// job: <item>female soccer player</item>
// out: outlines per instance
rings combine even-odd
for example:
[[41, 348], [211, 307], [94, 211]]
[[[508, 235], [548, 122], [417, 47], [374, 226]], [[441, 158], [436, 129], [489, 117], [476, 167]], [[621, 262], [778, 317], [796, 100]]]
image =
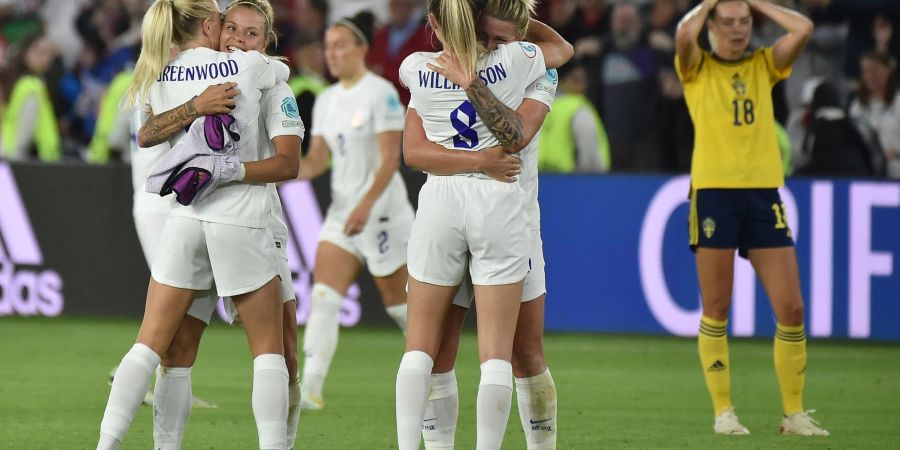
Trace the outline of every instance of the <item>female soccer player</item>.
[[[556, 390], [544, 357], [543, 344], [544, 303], [546, 290], [544, 274], [544, 262], [540, 234], [540, 213], [537, 198], [537, 141], [534, 137], [539, 130], [554, 98], [557, 82], [554, 69], [530, 86], [517, 112], [522, 118], [528, 146], [521, 151], [523, 168], [519, 182], [526, 194], [525, 211], [531, 224], [530, 269], [525, 279], [511, 362], [516, 381], [516, 390], [520, 417], [529, 450], [555, 448], [556, 428]], [[457, 292], [445, 322], [443, 338], [432, 372], [428, 404], [422, 429], [426, 448], [453, 448], [458, 413], [458, 395], [454, 367], [463, 319], [472, 299], [471, 281], [467, 279]], [[500, 45], [526, 39], [542, 47], [547, 68], [558, 67], [572, 57], [573, 47], [554, 31], [540, 22], [529, 20], [532, 1], [488, 0], [479, 19], [479, 42], [489, 50], [494, 50]], [[434, 173], [442, 170], [447, 174], [482, 171], [501, 181], [509, 180], [519, 166], [517, 159], [498, 147], [478, 152], [461, 152], [447, 149], [427, 140], [420, 118], [414, 109], [409, 109], [404, 133], [404, 156], [408, 164], [424, 171]]]
[[[190, 372], [196, 358], [201, 336], [213, 315], [218, 299], [214, 292], [208, 291], [197, 295], [162, 361], [154, 392], [154, 449], [179, 448], [191, 406], [191, 389]], [[275, 239], [276, 262], [280, 279], [283, 308], [284, 354], [290, 380], [287, 429], [287, 448], [293, 448], [298, 424], [300, 395], [297, 374], [296, 346], [297, 342], [296, 303], [286, 250], [287, 230], [277, 190], [272, 182], [267, 187], [271, 204], [269, 228]], [[262, 156], [277, 158], [287, 167], [299, 161], [299, 148], [304, 129], [300, 121], [290, 88], [285, 82], [279, 81], [275, 87], [263, 91], [260, 106], [260, 147], [264, 150]], [[273, 28], [274, 12], [268, 0], [234, 0], [226, 7], [219, 47], [224, 52], [256, 50], [264, 54], [268, 45], [278, 40]], [[151, 143], [165, 141], [202, 115], [228, 112], [238, 91], [230, 84], [210, 87], [198, 97], [167, 112], [155, 115], [142, 130], [141, 139]]]
[[[452, 176], [437, 175], [455, 172], [447, 169], [432, 171], [420, 194], [420, 205], [410, 238], [409, 331], [406, 350], [398, 370], [396, 393], [398, 442], [400, 449], [418, 448], [433, 361], [441, 342], [442, 327], [448, 308], [468, 266], [478, 303], [479, 350], [482, 373], [477, 404], [477, 449], [500, 448], [508, 419], [512, 387], [511, 355], [524, 278], [528, 270], [529, 233], [530, 223], [524, 211], [525, 194], [517, 183], [502, 183], [478, 172]], [[429, 23], [446, 51], [442, 54], [416, 53], [407, 58], [401, 66], [400, 80], [411, 90], [410, 106], [421, 117], [428, 139], [454, 151], [479, 150], [500, 145], [513, 149], [523, 148], [531, 138], [524, 137], [522, 121], [509, 106], [521, 104], [526, 87], [546, 75], [542, 50], [533, 44], [519, 43], [504, 45], [485, 55], [479, 53], [475, 32], [476, 7], [473, 1], [443, 2], [432, 0], [428, 5]]]
[[[142, 26], [142, 51], [136, 67], [129, 100], [148, 99], [151, 111], [167, 111], [197, 95], [211, 82], [236, 82], [243, 90], [232, 113], [243, 126], [236, 153], [242, 162], [223, 180], [244, 181], [222, 185], [197, 206], [173, 206], [164, 229], [152, 270], [144, 318], [134, 346], [124, 357], [117, 370], [102, 423], [98, 449], [114, 449], [119, 447], [148, 386], [150, 377], [168, 348], [196, 292], [209, 289], [214, 281], [220, 295], [232, 297], [244, 323], [254, 360], [253, 405], [261, 449], [284, 449], [286, 444], [287, 394], [288, 377], [283, 355], [281, 307], [272, 233], [265, 229], [269, 212], [269, 200], [264, 183], [296, 177], [296, 170], [284, 170], [281, 161], [259, 161], [257, 146], [260, 90], [273, 87], [278, 77], [276, 64], [256, 52], [227, 54], [217, 52], [221, 27], [221, 14], [213, 0], [157, 0], [149, 9]], [[171, 45], [176, 45], [181, 52], [167, 64]]]
[[342, 19], [328, 29], [325, 36], [325, 56], [329, 72], [339, 81], [318, 95], [314, 106], [311, 149], [301, 163], [300, 179], [312, 179], [326, 171], [330, 151], [332, 161], [331, 184], [332, 201], [322, 228], [315, 264], [311, 311], [303, 336], [304, 365], [301, 386], [301, 408], [319, 410], [324, 406], [322, 388], [338, 342], [338, 315], [342, 301], [364, 262], [378, 287], [387, 312], [405, 332], [406, 328], [406, 248], [414, 213], [408, 199], [406, 188], [398, 172], [401, 136], [405, 109], [391, 83], [369, 71], [365, 64], [365, 56], [372, 38], [373, 16], [366, 11], [351, 18]]
[[[703, 306], [698, 343], [701, 362], [707, 386], [713, 401], [715, 418], [714, 431], [720, 434], [749, 434], [734, 414], [730, 396], [730, 368], [726, 332], [733, 282], [734, 251], [749, 259], [768, 293], [777, 321], [774, 349], [775, 367], [781, 390], [784, 417], [780, 423], [783, 434], [828, 435], [804, 411], [802, 396], [807, 360], [803, 304], [793, 240], [777, 188], [783, 185], [783, 176], [775, 130], [771, 91], [774, 84], [788, 77], [792, 66], [813, 31], [813, 23], [800, 14], [762, 0], [705, 0], [682, 19], [676, 34], [676, 70], [682, 82], [696, 132], [691, 174], [690, 243], [695, 252]], [[748, 51], [754, 10], [788, 30], [773, 46]], [[705, 22], [709, 28], [713, 52], [702, 51], [696, 40]]]

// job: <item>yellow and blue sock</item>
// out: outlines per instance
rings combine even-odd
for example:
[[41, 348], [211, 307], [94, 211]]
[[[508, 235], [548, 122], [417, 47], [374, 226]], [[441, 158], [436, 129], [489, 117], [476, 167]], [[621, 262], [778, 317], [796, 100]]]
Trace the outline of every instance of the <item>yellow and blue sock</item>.
[[804, 325], [792, 326], [777, 324], [774, 342], [774, 364], [781, 392], [784, 415], [787, 416], [798, 413], [803, 412], [803, 404], [802, 397], [805, 381], [805, 377], [807, 364], [806, 337]]
[[698, 338], [698, 347], [706, 384], [712, 400], [716, 417], [726, 410], [733, 408], [730, 395], [730, 366], [727, 336], [727, 320], [719, 321], [703, 316], [701, 320]]

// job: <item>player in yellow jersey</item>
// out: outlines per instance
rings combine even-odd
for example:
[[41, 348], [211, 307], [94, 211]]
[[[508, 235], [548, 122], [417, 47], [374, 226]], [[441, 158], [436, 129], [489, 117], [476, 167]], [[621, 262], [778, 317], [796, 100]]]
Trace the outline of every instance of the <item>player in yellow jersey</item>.
[[[790, 76], [792, 65], [813, 32], [813, 23], [802, 15], [764, 0], [705, 0], [681, 19], [676, 36], [676, 67], [695, 128], [695, 142], [691, 174], [690, 244], [695, 253], [703, 307], [698, 344], [702, 367], [715, 410], [714, 432], [721, 434], [750, 434], [736, 418], [730, 396], [730, 367], [726, 330], [732, 292], [735, 249], [752, 263], [770, 298], [777, 321], [774, 349], [775, 368], [781, 391], [784, 416], [780, 424], [782, 434], [827, 435], [803, 408], [802, 397], [806, 368], [806, 338], [804, 328], [804, 309], [799, 282], [799, 274], [792, 236], [777, 189], [784, 184], [776, 135], [771, 91], [776, 83]], [[788, 32], [771, 47], [748, 50], [754, 11], [772, 20]], [[713, 52], [703, 51], [696, 41], [706, 23]]]

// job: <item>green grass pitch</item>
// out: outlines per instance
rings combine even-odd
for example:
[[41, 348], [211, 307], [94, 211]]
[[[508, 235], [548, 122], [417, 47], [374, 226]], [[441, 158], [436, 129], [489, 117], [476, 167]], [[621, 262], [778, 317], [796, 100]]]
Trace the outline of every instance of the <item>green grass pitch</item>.
[[[832, 436], [815, 438], [778, 435], [780, 405], [769, 340], [731, 340], [733, 398], [740, 418], [753, 434], [741, 437], [716, 436], [712, 432], [711, 406], [703, 382], [693, 339], [614, 335], [548, 334], [545, 345], [559, 395], [559, 449], [755, 448], [875, 449], [900, 447], [900, 348], [895, 344], [814, 341], [810, 342], [806, 402]], [[129, 348], [137, 330], [138, 322], [121, 320], [3, 318], [0, 327], [0, 449], [93, 449], [108, 392], [107, 373]], [[392, 329], [342, 330], [339, 347], [325, 388], [326, 410], [301, 415], [298, 449], [396, 449], [394, 414], [394, 379], [404, 345], [400, 333]], [[193, 375], [194, 395], [219, 404], [217, 409], [193, 410], [184, 439], [184, 449], [254, 449], [257, 439], [250, 406], [251, 362], [243, 332], [217, 323], [207, 331]], [[479, 373], [473, 335], [466, 333], [457, 369], [461, 397], [457, 449], [474, 449], [474, 405]], [[152, 409], [143, 406], [136, 416], [123, 448], [151, 448]], [[514, 406], [503, 448], [524, 449], [524, 441]]]

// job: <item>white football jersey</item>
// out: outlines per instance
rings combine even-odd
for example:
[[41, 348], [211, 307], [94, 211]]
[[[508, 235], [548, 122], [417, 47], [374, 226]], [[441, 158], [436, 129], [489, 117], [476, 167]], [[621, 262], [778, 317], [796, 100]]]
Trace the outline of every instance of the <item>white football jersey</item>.
[[[313, 110], [313, 126], [311, 135], [323, 137], [331, 152], [332, 158], [331, 185], [332, 202], [328, 212], [329, 218], [342, 219], [349, 215], [368, 191], [374, 181], [375, 173], [381, 162], [381, 154], [377, 138], [378, 133], [404, 130], [405, 109], [394, 86], [382, 77], [369, 72], [354, 85], [348, 89], [337, 83], [324, 90], [317, 98]], [[401, 201], [408, 202], [405, 187], [399, 173], [395, 173], [390, 183], [379, 200], [381, 204]]]
[[133, 201], [133, 214], [137, 215], [150, 214], [156, 214], [167, 215], [172, 205], [174, 196], [159, 197], [159, 195], [146, 192], [145, 185], [150, 173], [170, 148], [167, 142], [148, 148], [140, 148], [137, 144], [137, 133], [149, 115], [149, 105], [143, 104], [133, 109], [131, 124], [131, 160], [132, 180], [134, 196]]
[[[259, 139], [263, 159], [274, 156], [276, 152], [272, 140], [278, 136], [299, 136], [302, 142], [304, 134], [304, 125], [300, 118], [296, 100], [290, 87], [284, 81], [279, 81], [273, 88], [263, 91], [260, 103], [260, 124], [264, 126], [260, 131]], [[270, 203], [270, 221], [269, 228], [277, 240], [287, 241], [288, 232], [280, 199], [275, 183], [268, 183], [267, 187]]]
[[[525, 192], [525, 208], [534, 230], [540, 227], [540, 212], [538, 202], [538, 142], [540, 134], [539, 130], [526, 148], [519, 152], [522, 164], [522, 169], [519, 179], [519, 184]], [[556, 69], [548, 69], [544, 76], [535, 81], [525, 92], [525, 98], [537, 100], [546, 105], [550, 108], [554, 99], [558, 83], [558, 75]]]
[[[208, 86], [219, 83], [236, 82], [241, 93], [236, 99], [236, 107], [231, 113], [239, 122], [241, 139], [238, 143], [237, 154], [242, 162], [262, 160], [262, 151], [258, 146], [259, 120], [261, 90], [273, 87], [278, 79], [286, 79], [289, 71], [284, 64], [273, 60], [255, 51], [226, 53], [218, 52], [208, 48], [195, 48], [180, 52], [165, 68], [150, 89], [149, 102], [152, 111], [156, 114], [175, 108], [203, 92]], [[268, 226], [270, 204], [265, 184], [229, 183], [219, 187], [198, 205], [185, 206], [175, 203], [170, 214], [206, 221], [258, 228]], [[169, 141], [172, 146], [184, 133], [180, 134]]]
[[[475, 151], [499, 145], [499, 141], [484, 124], [463, 89], [427, 67], [440, 53], [418, 52], [407, 57], [401, 65], [399, 74], [401, 81], [411, 92], [410, 108], [415, 108], [422, 119], [427, 139], [450, 149]], [[545, 75], [545, 66], [542, 52], [539, 47], [524, 41], [502, 45], [482, 58], [477, 65], [477, 74], [498, 100], [512, 109], [518, 108], [523, 99], [526, 88]]]

